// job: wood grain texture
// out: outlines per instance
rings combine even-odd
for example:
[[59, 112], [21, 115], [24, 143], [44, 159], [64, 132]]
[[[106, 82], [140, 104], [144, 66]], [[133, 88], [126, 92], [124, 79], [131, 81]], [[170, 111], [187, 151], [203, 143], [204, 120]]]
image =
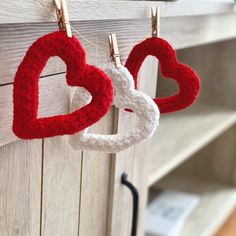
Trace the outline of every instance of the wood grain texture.
[[[44, 34], [57, 30], [57, 25], [44, 9], [35, 1], [20, 0], [16, 2], [2, 0], [0, 4], [0, 68], [4, 68], [0, 72], [0, 94], [0, 117], [1, 121], [0, 132], [0, 147], [0, 156], [4, 161], [0, 161], [1, 191], [7, 194], [1, 194], [0, 215], [4, 212], [4, 220], [0, 228], [0, 234], [12, 235], [29, 236], [41, 235], [77, 235], [86, 236], [91, 235], [102, 236], [107, 235], [111, 236], [130, 235], [132, 198], [130, 192], [120, 184], [121, 174], [125, 171], [129, 174], [129, 178], [139, 190], [141, 194], [139, 227], [138, 232], [139, 236], [143, 235], [143, 221], [147, 187], [146, 149], [151, 148], [150, 143], [142, 144], [115, 156], [93, 152], [72, 151], [67, 145], [66, 137], [59, 137], [45, 140], [43, 147], [41, 141], [28, 142], [20, 141], [8, 145], [16, 139], [11, 130], [12, 122], [12, 86], [7, 83], [12, 83], [15, 71], [25, 51], [33, 41]], [[162, 35], [172, 43], [175, 48], [183, 48], [205, 43], [232, 38], [236, 36], [236, 31], [234, 25], [236, 17], [232, 12], [233, 3], [194, 3], [196, 7], [188, 3], [167, 3], [106, 1], [70, 1], [69, 10], [73, 26], [85, 37], [103, 49], [95, 49], [85, 40], [80, 39], [86, 49], [89, 63], [98, 64], [110, 61], [108, 50], [107, 34], [112, 33], [117, 33], [123, 62], [124, 63], [133, 44], [150, 35], [150, 7], [156, 4], [162, 6]], [[39, 116], [59, 114], [68, 113], [71, 91], [65, 83], [64, 75], [55, 75], [65, 71], [65, 66], [59, 59], [51, 59], [43, 72], [43, 76], [53, 75], [40, 80], [40, 109]], [[141, 80], [140, 89], [154, 96], [156, 87], [156, 74], [154, 64], [151, 58], [149, 65], [143, 71], [142, 77], [149, 77], [151, 82]], [[109, 115], [92, 129], [96, 132], [109, 133], [113, 131], [114, 114], [112, 110]], [[121, 112], [119, 116], [118, 130], [126, 130], [131, 121], [136, 121], [135, 117]], [[223, 126], [231, 124], [231, 114]], [[233, 83], [229, 83], [228, 88], [232, 88]], [[40, 193], [42, 206], [40, 210]], [[41, 190], [41, 176], [43, 181]], [[214, 13], [226, 13], [217, 15]], [[222, 115], [225, 120], [225, 112]], [[213, 14], [208, 16], [204, 14]]]
[[[133, 205], [132, 195], [129, 189], [125, 186], [121, 184], [121, 179], [123, 172], [128, 174], [129, 181], [133, 182], [133, 177], [134, 155], [134, 146], [123, 151], [113, 155], [112, 163], [111, 183], [111, 191], [109, 219], [108, 232], [108, 236], [130, 235], [131, 231], [132, 211], [132, 203]], [[126, 130], [134, 129], [136, 124], [136, 115], [122, 110], [116, 112], [115, 122], [117, 125], [116, 132], [123, 133], [128, 131]]]
[[236, 141], [236, 125], [227, 130], [221, 135], [216, 139], [210, 143], [204, 148], [194, 155], [187, 161], [175, 170], [174, 169], [173, 174], [178, 175], [188, 175], [193, 177], [202, 179], [210, 181], [215, 181], [222, 184], [235, 185], [235, 171], [236, 161], [235, 159], [236, 149], [235, 145]]
[[[186, 50], [180, 50], [178, 55], [180, 60], [188, 64], [193, 67], [200, 76], [202, 80], [202, 88], [201, 95], [199, 99], [200, 102], [206, 102], [209, 104], [218, 104], [225, 107], [229, 107], [235, 110], [236, 108], [235, 90], [236, 82], [235, 78], [236, 70], [235, 64], [236, 58], [236, 40], [233, 39], [226, 42], [222, 42], [214, 44], [208, 45], [204, 45], [200, 47], [193, 48]], [[198, 61], [201, 60], [201, 63]]]
[[[73, 152], [68, 146], [66, 138], [53, 138], [45, 140], [44, 151], [43, 175], [42, 218], [42, 224], [41, 229], [42, 235], [64, 235], [67, 233], [74, 236], [78, 231], [79, 198], [80, 192], [80, 171], [81, 167], [80, 158], [80, 152]], [[39, 107], [39, 117], [68, 113], [70, 100], [70, 89], [66, 84], [64, 75], [57, 75], [49, 77], [40, 80]], [[12, 100], [11, 96], [12, 90], [12, 85], [0, 87], [4, 92], [0, 95], [4, 95], [1, 108], [5, 124], [1, 125], [2, 130], [1, 145], [17, 140], [11, 129], [12, 117]], [[18, 145], [23, 142], [17, 142], [11, 145], [17, 146], [12, 151], [13, 155], [16, 155], [20, 163], [20, 157], [29, 158], [30, 165], [34, 165], [33, 158], [28, 155], [30, 154], [18, 153]], [[23, 162], [23, 164], [18, 163], [19, 167], [14, 165], [13, 168], [21, 168], [23, 172], [24, 170], [29, 164]], [[29, 186], [22, 195], [23, 196], [30, 193], [35, 189], [31, 186]], [[42, 142], [38, 140], [38, 155], [41, 155], [42, 146]], [[35, 214], [32, 209], [26, 209], [26, 214]], [[22, 148], [26, 153], [30, 151], [30, 147], [26, 146]], [[40, 190], [34, 194], [37, 194], [37, 199], [40, 199]], [[30, 235], [32, 234], [30, 232], [26, 232], [21, 235]], [[38, 177], [37, 181], [41, 182], [41, 176], [36, 176]], [[31, 219], [36, 220], [39, 225], [40, 219]], [[5, 154], [11, 156], [9, 151]], [[36, 209], [38, 210], [37, 214], [40, 214], [40, 209]], [[10, 165], [6, 169], [10, 170]], [[32, 235], [38, 235], [34, 232]], [[26, 141], [27, 144], [32, 142]], [[6, 148], [11, 146], [7, 145]]]
[[[42, 198], [42, 217], [41, 234], [46, 236], [49, 235], [77, 235], [79, 230], [78, 225], [79, 219], [80, 197], [81, 167], [81, 151], [75, 151], [70, 148], [66, 135], [63, 137], [57, 137], [44, 140], [43, 151], [43, 167]], [[74, 88], [67, 86], [65, 79], [65, 74], [60, 75], [50, 76], [40, 80], [39, 107], [39, 117], [56, 115], [69, 113], [71, 94]]]
[[[67, 85], [65, 79], [65, 75], [64, 74], [60, 75], [56, 75], [41, 79], [39, 85], [39, 117], [50, 116], [60, 114], [64, 114], [68, 113], [69, 109], [70, 97], [70, 89]], [[0, 129], [0, 146], [5, 145], [18, 139], [12, 131], [13, 112], [12, 93], [12, 85], [7, 85], [9, 86], [4, 86], [0, 87], [1, 94], [0, 103], [1, 124]]]
[[[128, 179], [138, 190], [140, 194], [138, 233], [140, 236], [144, 234], [144, 222], [147, 193], [147, 177], [148, 175], [147, 170], [148, 162], [145, 157], [145, 153], [148, 146], [148, 142], [146, 142], [134, 146], [124, 151], [114, 155], [112, 162], [112, 171], [113, 169], [111, 185], [112, 183], [112, 193], [110, 213], [110, 218], [109, 235], [116, 236], [123, 235], [127, 236], [131, 234], [132, 214], [132, 205], [133, 203], [131, 191], [126, 187], [121, 185], [121, 177], [124, 172], [128, 174]], [[139, 76], [140, 79], [139, 90], [143, 91], [152, 96], [156, 93], [157, 73], [157, 63], [154, 58], [148, 57], [145, 61], [141, 69]], [[137, 118], [134, 114], [123, 111], [119, 111], [117, 118], [117, 128], [118, 132], [127, 132], [127, 130], [133, 129], [137, 124]], [[149, 80], [148, 87], [147, 84], [147, 77]]]
[[[82, 151], [82, 166], [81, 195], [80, 210], [79, 231], [78, 235], [83, 236], [91, 235], [102, 236], [107, 235], [108, 214], [109, 202], [110, 187], [111, 161], [111, 154], [104, 153], [100, 152], [90, 151]], [[111, 134], [113, 131], [113, 112], [111, 109], [110, 113], [92, 127], [90, 128], [90, 132], [102, 134]]]
[[201, 105], [193, 107], [187, 111], [182, 112], [174, 115], [169, 115], [161, 119], [159, 128], [152, 139], [152, 147], [148, 153], [150, 160], [149, 186], [153, 184], [187, 159], [189, 158], [195, 153], [236, 123], [236, 112], [222, 108], [220, 108]]
[[81, 151], [75, 151], [70, 148], [67, 137], [57, 137], [55, 138], [45, 139], [43, 147], [43, 169], [42, 198], [42, 216], [41, 235], [44, 236], [52, 235], [63, 236], [67, 235], [74, 236], [78, 234], [79, 211], [80, 205], [80, 190], [81, 168]]
[[[113, 33], [117, 34], [120, 51], [123, 63], [127, 59], [129, 52], [136, 43], [151, 35], [151, 24], [150, 20], [123, 20], [119, 21], [109, 20], [104, 21], [94, 21], [74, 22], [73, 26], [87, 39], [100, 47], [95, 50], [91, 44], [77, 35], [86, 50], [88, 58], [88, 64], [93, 62], [104, 63], [110, 61], [109, 55], [108, 38], [108, 34]], [[161, 33], [162, 37], [169, 41], [176, 49], [184, 48], [201, 44], [224, 40], [236, 37], [236, 30], [234, 26], [236, 19], [236, 14], [227, 15], [198, 16], [188, 17], [182, 17], [164, 18], [161, 22]], [[1, 26], [0, 31], [0, 68], [4, 68], [0, 72], [0, 84], [5, 84], [13, 81], [15, 72], [27, 49], [36, 39], [46, 34], [58, 30], [57, 23], [31, 23], [29, 24], [6, 24]], [[44, 76], [65, 71], [65, 66], [60, 59], [50, 59], [42, 74]]]
[[[235, 94], [232, 88], [236, 86], [234, 79], [235, 67], [230, 63], [234, 60], [234, 56], [235, 39], [231, 41], [178, 51], [178, 55], [181, 61], [189, 64], [199, 73], [202, 80], [202, 89], [200, 97], [196, 105], [186, 111], [180, 113], [165, 116], [160, 126], [159, 134], [161, 139], [153, 139], [159, 144], [159, 148], [157, 144], [158, 154], [154, 148], [153, 160], [150, 164], [154, 171], [149, 180], [149, 186], [159, 180], [156, 185], [161, 188], [189, 191], [195, 193], [200, 194], [201, 198], [200, 204], [193, 212], [188, 219], [182, 230], [181, 235], [199, 235], [204, 236], [213, 235], [233, 210], [236, 204], [235, 185], [235, 127], [236, 121], [235, 102]], [[166, 96], [176, 90], [176, 86], [160, 78], [158, 85], [158, 96]], [[161, 144], [163, 139], [168, 141], [165, 146]], [[181, 132], [186, 132], [182, 137]], [[160, 180], [165, 174], [167, 176]], [[157, 162], [162, 159], [164, 162]], [[182, 164], [187, 158], [188, 160]]]
[[[49, 26], [44, 24], [40, 25], [32, 24], [27, 25], [2, 25], [0, 35], [0, 45], [1, 43], [0, 52], [0, 67], [5, 69], [1, 71], [0, 78], [1, 84], [13, 82], [16, 71], [27, 50], [34, 41], [45, 34], [58, 30], [56, 26], [50, 25]], [[42, 76], [53, 74], [60, 72], [65, 71], [65, 67], [61, 60], [56, 58], [52, 58], [54, 59], [50, 59], [47, 65], [43, 71]]]
[[[201, 80], [201, 88], [200, 95], [198, 99], [198, 102], [206, 103], [216, 105], [220, 105], [235, 108], [235, 96], [234, 87], [236, 86], [234, 78], [235, 77], [236, 69], [234, 65], [234, 61], [236, 60], [236, 40], [231, 38], [231, 40], [215, 43], [203, 45], [196, 47], [192, 47], [187, 49], [177, 50], [177, 56], [180, 61], [192, 67], [198, 74]], [[164, 97], [171, 94], [176, 91], [177, 87], [173, 81], [166, 79], [164, 79], [160, 74], [158, 83], [157, 94], [160, 97]]]
[[[153, 158], [150, 164], [152, 169], [150, 174], [149, 185], [155, 182], [207, 144], [235, 124], [235, 94], [234, 90], [235, 86], [235, 67], [232, 63], [236, 60], [234, 50], [236, 43], [235, 39], [229, 41], [181, 50], [178, 51], [178, 57], [181, 62], [189, 64], [199, 75], [201, 79], [201, 90], [200, 95], [196, 104], [184, 111], [174, 114], [170, 114], [162, 117], [159, 130], [153, 138], [153, 148], [150, 154]], [[176, 84], [169, 80], [159, 77], [157, 89], [158, 96], [163, 97], [172, 94], [176, 91]]]
[[[207, 46], [202, 47], [195, 49], [189, 49], [189, 54], [185, 53], [179, 54], [180, 60], [193, 66], [200, 74], [203, 79], [204, 86], [201, 88], [211, 88], [211, 93], [206, 92], [202, 93], [200, 99], [212, 100], [212, 97], [221, 99], [224, 102], [218, 101], [221, 103], [229, 105], [233, 98], [227, 98], [226, 94], [221, 92], [221, 97], [217, 96], [218, 91], [223, 89], [220, 81], [222, 77], [227, 78], [234, 74], [234, 56], [232, 48], [235, 44], [235, 39], [224, 44], [223, 43], [210, 46], [209, 53], [202, 58], [202, 54], [207, 51]], [[92, 27], [95, 31], [91, 30], [90, 35], [90, 39], [97, 43], [108, 50], [107, 38], [108, 32], [113, 32], [118, 33], [118, 40], [122, 54], [122, 60], [124, 63], [132, 44], [142, 38], [139, 34], [135, 35], [136, 23], [126, 24], [129, 22], [125, 21], [121, 23], [116, 23], [112, 22], [101, 25], [101, 27], [97, 32], [95, 29], [96, 24], [92, 23], [90, 25], [86, 24], [81, 26], [81, 31], [82, 33], [86, 32], [86, 26]], [[14, 39], [12, 43], [11, 49], [7, 49], [5, 45], [2, 51], [4, 56], [0, 60], [1, 68], [6, 68], [0, 72], [1, 83], [11, 82], [13, 79], [16, 66], [19, 62], [23, 52], [29, 46], [28, 43], [22, 44], [23, 40], [27, 40], [27, 37], [21, 39], [16, 45]], [[0, 103], [0, 113], [2, 118], [3, 126], [0, 127], [0, 145], [6, 144], [15, 140], [15, 136], [10, 132], [12, 124], [12, 85], [0, 87], [1, 92]], [[58, 113], [62, 112], [66, 105], [68, 105], [68, 100], [66, 100], [64, 96], [65, 92], [58, 91], [58, 88], [53, 90], [54, 84], [65, 75], [56, 75], [58, 76], [42, 79], [42, 90], [47, 87], [51, 88], [42, 98], [46, 100], [42, 105], [43, 109], [49, 110], [51, 109]], [[96, 60], [99, 63], [104, 63], [110, 60], [107, 53], [102, 50], [93, 48], [84, 42], [85, 47], [87, 50], [88, 58], [88, 62], [94, 64]], [[58, 59], [53, 59], [46, 68], [43, 75], [64, 71], [64, 64]], [[211, 58], [213, 54], [215, 58], [220, 57], [222, 70], [215, 72], [215, 67], [213, 63], [208, 65], [208, 70], [201, 69], [201, 65], [198, 64], [199, 58], [206, 64]], [[177, 42], [178, 34], [174, 35], [174, 30], [171, 26], [171, 22], [167, 23], [166, 28], [173, 32], [171, 37], [168, 39], [178, 48], [184, 45]], [[22, 29], [22, 27], [17, 28], [10, 28], [6, 32], [10, 35], [9, 38], [14, 38], [19, 37], [19, 33]], [[232, 94], [234, 93], [234, 80], [224, 80], [228, 91]], [[30, 25], [26, 35], [30, 35], [37, 31]], [[193, 35], [185, 42], [185, 46], [193, 44]], [[47, 103], [48, 98], [58, 97], [60, 99], [55, 99], [55, 103], [51, 104]], [[59, 81], [57, 87], [61, 87], [62, 91], [66, 87], [65, 83], [61, 85]], [[8, 42], [12, 42], [7, 39], [5, 32], [4, 41], [6, 46]], [[31, 39], [32, 41], [40, 35], [37, 32]], [[229, 71], [227, 66], [231, 62], [231, 70]], [[160, 83], [159, 87], [164, 91], [166, 90]], [[183, 18], [180, 22], [182, 24], [187, 19]], [[146, 35], [149, 35], [150, 29], [147, 29]], [[220, 82], [218, 83], [213, 82], [216, 78]], [[211, 77], [212, 73], [216, 73], [213, 78]], [[14, 34], [14, 29], [16, 29], [18, 33]], [[211, 96], [212, 92], [217, 95]], [[113, 29], [114, 23], [116, 26], [114, 30]], [[178, 22], [178, 19], [172, 19]], [[24, 45], [24, 48], [23, 48], [19, 45]], [[40, 30], [44, 29], [44, 25]], [[166, 35], [164, 31], [162, 35]], [[1, 35], [0, 39], [2, 39], [2, 33]], [[65, 99], [67, 104], [64, 103]], [[49, 32], [51, 28], [47, 30]]]
[[36, 141], [20, 141], [0, 148], [0, 222], [0, 235], [5, 236], [11, 236], [15, 235], [22, 236], [34, 236], [39, 235], [40, 229], [40, 207], [41, 185], [42, 148], [42, 140]]
[[[148, 150], [152, 149], [151, 143], [151, 139], [145, 140], [145, 142], [135, 146], [134, 156], [133, 173], [133, 184], [137, 187], [140, 194], [139, 212], [138, 231], [137, 236], [144, 236], [146, 206], [147, 202], [148, 187], [149, 167], [150, 160], [148, 155]], [[157, 84], [158, 76], [157, 78], [158, 70], [158, 63], [155, 57], [148, 57], [139, 74], [139, 84], [138, 89], [144, 92], [150, 96], [150, 97], [154, 97], [156, 93]]]
[[[84, 150], [82, 153], [81, 186], [80, 214], [79, 223], [79, 231], [78, 235], [83, 236], [91, 235], [102, 236], [107, 235], [108, 214], [110, 191], [111, 159], [111, 154], [100, 152], [92, 151], [88, 151]], [[98, 122], [89, 128], [89, 132], [92, 132], [100, 134], [112, 134], [113, 132], [114, 109], [112, 107], [109, 113]], [[91, 48], [89, 54], [90, 55], [88, 58], [91, 63], [96, 65], [100, 62], [96, 56], [93, 55], [97, 55], [97, 49]], [[107, 59], [107, 62], [110, 62], [110, 59]]]
[[[167, 3], [163, 2], [141, 1], [136, 1], [135, 4], [131, 1], [78, 1], [68, 0], [68, 7], [70, 19], [73, 21], [98, 20], [103, 20], [112, 19], [116, 20], [121, 19], [136, 19], [140, 18], [144, 19], [150, 17], [150, 8], [153, 6], [159, 6], [162, 8], [161, 15], [163, 17], [190, 15], [216, 14], [221, 13], [229, 13], [233, 11], [233, 1], [225, 2], [201, 2], [197, 1], [191, 2], [173, 2]], [[40, 5], [38, 0], [18, 0], [17, 2], [5, 0], [2, 0], [0, 4], [0, 24], [15, 23], [45, 22], [55, 21], [53, 17], [49, 15], [47, 11]], [[53, 1], [47, 0], [42, 0], [46, 4], [52, 12], [55, 8]], [[26, 14], [22, 14], [23, 11]]]

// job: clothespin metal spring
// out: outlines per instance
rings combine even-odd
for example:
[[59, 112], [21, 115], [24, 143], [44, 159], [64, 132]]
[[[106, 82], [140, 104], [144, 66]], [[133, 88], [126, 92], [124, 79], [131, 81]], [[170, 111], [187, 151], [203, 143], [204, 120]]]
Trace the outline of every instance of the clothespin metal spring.
[[152, 37], [160, 37], [160, 7], [152, 7], [151, 11], [152, 21]]

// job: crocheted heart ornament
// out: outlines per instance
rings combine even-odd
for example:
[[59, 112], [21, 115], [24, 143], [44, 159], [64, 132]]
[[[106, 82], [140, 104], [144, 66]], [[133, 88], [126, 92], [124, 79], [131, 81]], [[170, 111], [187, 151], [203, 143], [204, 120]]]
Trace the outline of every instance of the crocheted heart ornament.
[[176, 57], [176, 53], [168, 42], [160, 38], [148, 38], [144, 41], [134, 47], [131, 52], [125, 65], [133, 76], [135, 83], [136, 90], [138, 83], [138, 73], [142, 64], [146, 57], [150, 55], [156, 57], [160, 63], [160, 67], [162, 75], [168, 78], [175, 80], [178, 84], [179, 88], [179, 92], [176, 94], [168, 97], [162, 98], [155, 98], [154, 101], [158, 106], [161, 113], [167, 113], [177, 111], [185, 108], [189, 106], [194, 102], [197, 97], [199, 93], [200, 85], [200, 81], [197, 74], [188, 66], [179, 62]]
[[[114, 90], [115, 88], [114, 105], [122, 110], [127, 107], [132, 109], [138, 117], [138, 121], [135, 130], [131, 130], [120, 134], [106, 135], [89, 133], [87, 129], [78, 133], [73, 136], [69, 137], [69, 144], [75, 149], [81, 149], [101, 151], [112, 153], [119, 152], [134, 145], [142, 142], [153, 135], [158, 125], [159, 119], [159, 109], [150, 97], [134, 88], [134, 80], [128, 70], [124, 66], [118, 69], [114, 67], [115, 66], [111, 64], [102, 69], [109, 75], [113, 82]], [[91, 96], [84, 88], [77, 88], [77, 89], [72, 100], [71, 108], [72, 110], [76, 107], [82, 106], [90, 101]]]
[[[80, 43], [75, 37], [68, 38], [64, 32], [54, 32], [40, 38], [32, 44], [21, 63], [15, 76], [13, 97], [14, 101], [14, 108], [13, 131], [19, 137], [25, 139], [30, 139], [50, 137], [58, 135], [73, 134], [86, 128], [96, 122], [107, 113], [112, 103], [113, 95], [113, 91], [112, 82], [104, 72], [93, 66], [86, 64], [86, 57], [85, 52]], [[39, 77], [48, 59], [54, 56], [58, 56], [64, 61], [67, 67], [66, 78], [68, 86], [80, 86], [85, 88], [91, 93], [92, 97], [91, 103], [69, 114], [62, 115], [58, 115], [50, 117], [38, 118], [38, 108], [39, 100], [38, 95], [39, 83]]]

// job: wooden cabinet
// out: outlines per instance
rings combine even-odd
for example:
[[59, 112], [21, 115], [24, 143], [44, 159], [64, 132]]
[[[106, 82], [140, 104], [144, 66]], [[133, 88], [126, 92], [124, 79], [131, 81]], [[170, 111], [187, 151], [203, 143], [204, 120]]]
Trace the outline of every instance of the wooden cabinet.
[[[235, 40], [226, 41], [236, 36], [235, 22], [236, 16], [233, 11], [233, 1], [172, 2], [168, 3], [148, 1], [68, 1], [69, 12], [72, 26], [81, 33], [77, 36], [86, 49], [88, 63], [95, 64], [110, 62], [107, 36], [116, 32], [121, 53], [121, 59], [124, 64], [132, 45], [151, 35], [150, 6], [161, 6], [161, 36], [165, 38], [177, 49], [180, 58], [194, 67], [202, 76], [202, 93], [198, 103], [185, 112], [163, 116], [159, 128], [152, 139], [118, 154], [107, 154], [89, 151], [73, 151], [68, 145], [67, 136], [39, 140], [18, 140], [12, 131], [12, 93], [14, 74], [26, 50], [37, 38], [58, 28], [54, 18], [37, 1], [29, 0], [14, 1], [1, 0], [0, 5], [0, 153], [0, 236], [18, 236], [76, 236], [129, 236], [131, 231], [132, 209], [132, 197], [130, 191], [121, 184], [121, 175], [126, 171], [130, 181], [139, 189], [140, 197], [138, 235], [143, 236], [148, 189], [163, 182], [158, 181], [194, 154], [201, 156], [195, 165], [204, 168], [204, 160], [210, 163], [223, 165], [221, 155], [231, 164], [223, 171], [215, 165], [209, 176], [220, 182], [229, 183], [230, 176], [234, 176], [233, 165], [236, 152], [234, 146], [235, 138], [233, 128], [236, 122], [234, 89], [235, 63]], [[39, 116], [46, 116], [68, 113], [72, 91], [65, 83], [65, 65], [57, 58], [51, 58], [40, 77], [40, 93]], [[162, 83], [158, 76], [158, 65], [156, 59], [150, 57], [145, 62], [140, 72], [140, 89], [152, 96], [176, 89], [171, 85]], [[91, 129], [96, 132], [107, 133], [122, 132], [134, 126], [137, 121], [135, 115], [122, 111], [111, 109], [110, 113]], [[203, 147], [230, 128], [231, 133], [225, 134], [227, 139], [219, 138], [206, 149], [196, 154]], [[178, 173], [188, 173], [193, 164], [186, 163]], [[199, 47], [194, 46], [224, 40], [225, 42]], [[53, 9], [52, 1], [44, 0], [49, 9]], [[227, 145], [227, 153], [218, 147]], [[99, 46], [95, 49], [90, 41]], [[234, 194], [229, 193], [230, 200]], [[235, 201], [229, 206], [230, 210]], [[205, 157], [211, 155], [215, 158]], [[176, 142], [181, 139], [181, 144]], [[214, 67], [210, 60], [214, 61]]]

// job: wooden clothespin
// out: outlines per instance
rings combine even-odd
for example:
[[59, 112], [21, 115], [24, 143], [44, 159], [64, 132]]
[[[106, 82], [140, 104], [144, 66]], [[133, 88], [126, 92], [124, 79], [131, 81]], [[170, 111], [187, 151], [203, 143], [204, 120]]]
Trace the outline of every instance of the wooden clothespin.
[[58, 21], [59, 29], [65, 31], [67, 36], [70, 38], [72, 37], [72, 33], [70, 24], [69, 19], [68, 11], [67, 7], [66, 0], [54, 0], [56, 6], [56, 10]]
[[121, 67], [121, 64], [119, 51], [116, 35], [117, 34], [110, 34], [109, 37], [110, 54], [110, 55], [113, 62], [114, 62], [116, 67], [119, 68]]
[[152, 37], [160, 37], [160, 7], [152, 7], [151, 11], [152, 21]]

